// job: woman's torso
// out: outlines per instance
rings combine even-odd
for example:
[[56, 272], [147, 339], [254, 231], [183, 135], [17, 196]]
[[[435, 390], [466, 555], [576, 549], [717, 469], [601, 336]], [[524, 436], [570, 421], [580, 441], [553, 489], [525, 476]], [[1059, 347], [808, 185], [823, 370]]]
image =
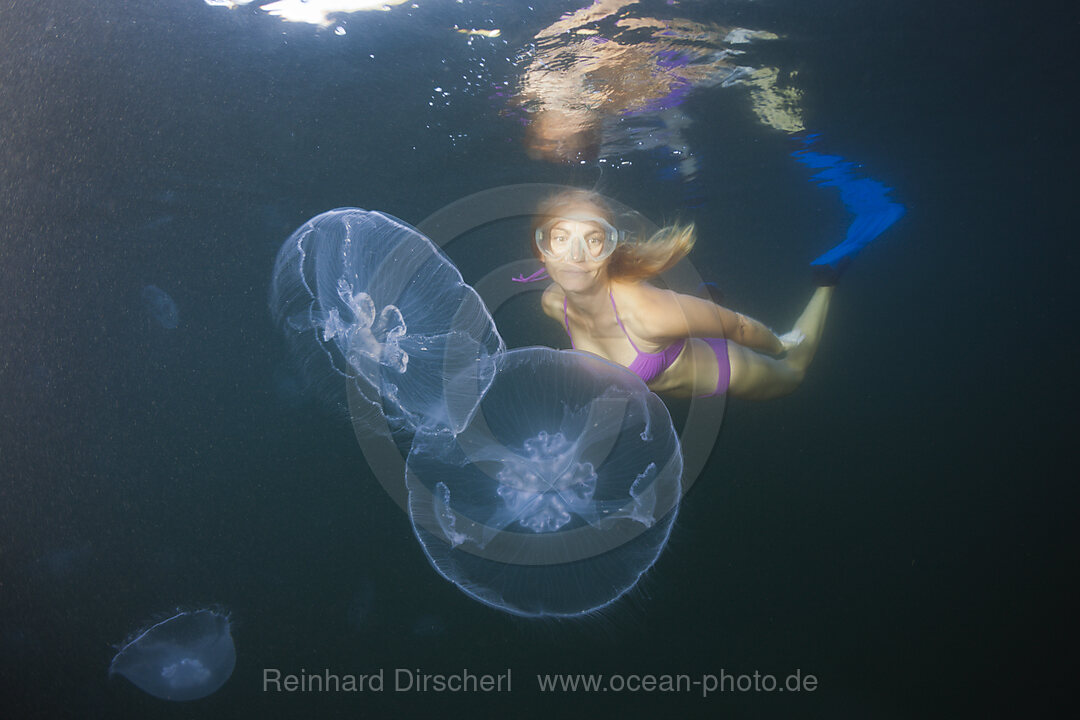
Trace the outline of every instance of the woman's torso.
[[650, 295], [662, 291], [646, 283], [627, 284], [617, 283], [610, 288], [610, 304], [604, 305], [607, 311], [584, 314], [577, 310], [557, 284], [545, 291], [544, 308], [546, 313], [564, 324], [575, 349], [595, 354], [625, 367], [637, 370], [647, 369], [644, 379], [652, 390], [679, 395], [689, 395], [694, 391], [695, 367], [702, 363], [710, 363], [711, 352], [705, 342], [696, 339], [655, 337], [650, 334], [639, 310], [643, 303], [656, 302]]

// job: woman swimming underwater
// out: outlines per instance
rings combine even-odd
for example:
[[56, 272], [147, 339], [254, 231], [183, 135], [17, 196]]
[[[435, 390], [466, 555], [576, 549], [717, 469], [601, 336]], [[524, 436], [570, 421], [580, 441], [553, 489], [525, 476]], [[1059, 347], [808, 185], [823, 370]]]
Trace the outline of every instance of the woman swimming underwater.
[[833, 286], [818, 287], [790, 333], [778, 337], [762, 323], [706, 300], [656, 287], [647, 281], [679, 262], [694, 247], [694, 226], [670, 226], [643, 242], [628, 242], [615, 224], [614, 214], [601, 195], [581, 189], [559, 193], [542, 204], [532, 225], [536, 249], [553, 283], [543, 292], [543, 312], [564, 325], [573, 349], [589, 352], [626, 367], [643, 379], [654, 392], [675, 396], [708, 396], [724, 394], [753, 399], [768, 399], [792, 393], [802, 381], [820, 340]]

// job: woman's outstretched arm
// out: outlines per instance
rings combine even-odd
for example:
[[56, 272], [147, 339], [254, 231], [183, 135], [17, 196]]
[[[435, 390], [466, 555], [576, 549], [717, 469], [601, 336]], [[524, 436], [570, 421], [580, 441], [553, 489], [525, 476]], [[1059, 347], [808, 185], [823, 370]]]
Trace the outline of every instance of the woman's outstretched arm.
[[656, 289], [657, 295], [656, 299], [643, 314], [643, 320], [659, 335], [673, 339], [681, 337], [720, 337], [728, 339], [750, 349], [770, 355], [778, 355], [784, 351], [785, 346], [775, 333], [759, 321], [706, 300], [670, 291]]

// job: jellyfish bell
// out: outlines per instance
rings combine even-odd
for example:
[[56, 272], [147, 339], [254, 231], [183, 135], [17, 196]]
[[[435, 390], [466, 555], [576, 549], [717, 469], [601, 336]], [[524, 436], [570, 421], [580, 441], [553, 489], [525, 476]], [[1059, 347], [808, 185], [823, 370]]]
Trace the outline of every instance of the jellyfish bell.
[[[460, 273], [429, 239], [407, 224], [383, 213], [344, 207], [313, 217], [286, 240], [276, 259], [269, 304], [277, 322], [295, 342], [302, 354], [323, 354], [333, 372], [347, 379], [374, 415], [383, 415], [395, 427], [410, 435], [419, 426], [444, 426], [450, 414], [446, 406], [460, 402], [466, 406], [452, 414], [465, 419], [494, 372], [493, 358], [505, 348], [490, 315], [475, 291], [463, 282]], [[467, 369], [475, 373], [477, 391], [455, 396], [447, 379], [459, 376]]]
[[176, 701], [196, 700], [216, 692], [230, 677], [235, 665], [236, 655], [228, 616], [211, 609], [178, 613], [139, 632], [120, 649], [110, 665], [109, 675], [120, 674], [145, 692], [161, 699]]
[[408, 458], [406, 481], [413, 527], [434, 569], [469, 595], [497, 609], [524, 616], [574, 616], [587, 614], [610, 604], [630, 590], [657, 559], [665, 545], [677, 512], [683, 464], [679, 441], [665, 406], [638, 377], [621, 367], [585, 353], [528, 348], [506, 352], [491, 385], [461, 433], [417, 433]]

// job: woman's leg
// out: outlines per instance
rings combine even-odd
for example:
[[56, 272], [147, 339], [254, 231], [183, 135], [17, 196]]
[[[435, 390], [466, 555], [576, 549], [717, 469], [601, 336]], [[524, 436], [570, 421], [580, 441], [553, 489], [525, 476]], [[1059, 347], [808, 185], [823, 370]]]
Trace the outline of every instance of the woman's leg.
[[821, 338], [833, 287], [818, 287], [793, 329], [803, 336], [799, 342], [790, 348], [784, 358], [778, 359], [759, 354], [733, 342], [727, 343], [730, 372], [729, 392], [735, 396], [751, 399], [770, 399], [792, 393], [801, 383], [816, 351]]
[[823, 286], [817, 288], [803, 312], [795, 323], [794, 328], [805, 336], [801, 342], [788, 350], [785, 360], [798, 370], [805, 371], [810, 365], [822, 336], [830, 301], [836, 286]]

